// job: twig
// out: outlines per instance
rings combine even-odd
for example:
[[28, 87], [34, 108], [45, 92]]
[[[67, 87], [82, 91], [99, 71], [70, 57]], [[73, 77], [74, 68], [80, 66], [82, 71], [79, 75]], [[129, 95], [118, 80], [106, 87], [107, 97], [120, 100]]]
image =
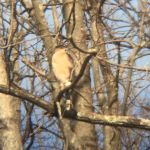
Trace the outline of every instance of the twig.
[[116, 66], [121, 68], [132, 69], [139, 71], [150, 72], [150, 68], [145, 68], [147, 67], [143, 68], [133, 66], [125, 65], [117, 64], [107, 60], [99, 56], [96, 56], [96, 58], [97, 58], [101, 61], [103, 61], [111, 65]]
[[33, 65], [32, 66], [31, 62], [27, 61], [29, 60], [24, 59], [21, 61], [25, 64], [39, 75], [45, 78], [50, 82], [51, 82], [50, 78], [48, 78], [48, 77], [42, 70], [38, 69]]

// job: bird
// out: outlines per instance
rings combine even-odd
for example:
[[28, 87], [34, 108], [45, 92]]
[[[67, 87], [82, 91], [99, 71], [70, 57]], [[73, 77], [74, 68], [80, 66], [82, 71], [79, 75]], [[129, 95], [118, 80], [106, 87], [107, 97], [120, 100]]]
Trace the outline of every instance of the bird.
[[[73, 60], [67, 52], [67, 49], [64, 47], [57, 47], [54, 52], [52, 56], [52, 68], [55, 76], [58, 81], [59, 81], [61, 90], [62, 90], [67, 87], [71, 85], [71, 83], [74, 67]], [[68, 90], [66, 93], [66, 96], [67, 98], [66, 99], [65, 108], [68, 112], [73, 106], [73, 105], [69, 97], [70, 97], [69, 92]], [[59, 108], [58, 110], [60, 109], [60, 105], [57, 101], [57, 107]], [[59, 111], [59, 116], [61, 116], [61, 111]]]
[[66, 48], [64, 47], [59, 47], [57, 48], [56, 48], [53, 55], [52, 56], [52, 68], [55, 76], [58, 81], [59, 81], [61, 89], [62, 89], [71, 85], [72, 75], [73, 70], [74, 66], [73, 64], [73, 60], [67, 52]]

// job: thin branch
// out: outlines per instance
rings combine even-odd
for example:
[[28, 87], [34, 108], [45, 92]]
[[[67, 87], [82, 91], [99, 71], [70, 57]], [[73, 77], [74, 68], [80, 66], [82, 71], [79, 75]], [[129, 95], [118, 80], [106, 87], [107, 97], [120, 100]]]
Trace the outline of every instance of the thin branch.
[[103, 61], [109, 64], [117, 67], [129, 69], [133, 69], [139, 71], [150, 72], [150, 68], [144, 67], [142, 68], [133, 66], [125, 65], [117, 64], [107, 60], [99, 56], [96, 56], [96, 58], [97, 58], [101, 61]]
[[36, 68], [33, 64], [32, 66], [32, 63], [25, 59], [24, 59], [21, 61], [25, 64], [36, 73], [42, 77], [43, 77], [49, 81], [50, 82], [51, 82], [51, 78], [50, 80], [49, 75], [48, 77], [44, 71], [39, 69], [40, 68]]

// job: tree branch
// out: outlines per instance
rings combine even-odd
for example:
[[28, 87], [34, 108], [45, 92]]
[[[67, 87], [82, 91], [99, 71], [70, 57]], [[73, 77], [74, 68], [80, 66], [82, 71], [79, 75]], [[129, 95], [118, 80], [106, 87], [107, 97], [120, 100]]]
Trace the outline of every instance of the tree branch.
[[[73, 120], [81, 121], [93, 124], [97, 124], [104, 125], [120, 127], [133, 128], [139, 129], [150, 130], [150, 121], [149, 119], [137, 118], [130, 116], [123, 116], [107, 115], [103, 115], [94, 113], [90, 113], [78, 112], [76, 116], [64, 116], [64, 118], [75, 119]], [[40, 98], [36, 97], [22, 89], [16, 89], [13, 87], [8, 88], [7, 86], [1, 85], [0, 86], [0, 93], [8, 94], [19, 98], [24, 99], [42, 108], [51, 114], [54, 112], [54, 106]]]
[[20, 88], [21, 89], [17, 88], [17, 89], [13, 87], [3, 86], [5, 85], [0, 85], [0, 93], [2, 93], [17, 97], [22, 99], [26, 99], [25, 100], [34, 104], [46, 110], [47, 112], [52, 113], [54, 109], [54, 106], [51, 104], [38, 97], [35, 96]]
[[90, 113], [78, 112], [77, 115], [76, 120], [77, 120], [90, 123], [95, 124], [97, 124], [106, 125], [119, 127], [134, 128], [148, 130], [150, 130], [150, 121], [149, 119], [137, 118], [130, 116], [124, 116], [108, 115], [103, 115], [94, 113]]

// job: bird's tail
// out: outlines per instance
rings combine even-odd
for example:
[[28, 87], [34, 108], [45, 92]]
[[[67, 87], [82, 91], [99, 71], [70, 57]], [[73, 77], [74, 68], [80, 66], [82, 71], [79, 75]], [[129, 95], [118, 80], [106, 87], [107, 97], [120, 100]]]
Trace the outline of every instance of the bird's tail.
[[62, 90], [67, 87], [71, 85], [71, 82], [69, 81], [64, 82], [66, 83], [62, 83], [60, 84], [61, 90]]
[[72, 101], [68, 99], [66, 101], [65, 108], [67, 111], [71, 110], [73, 107]]
[[67, 87], [71, 85], [71, 81], [67, 81], [65, 84], [65, 87]]

